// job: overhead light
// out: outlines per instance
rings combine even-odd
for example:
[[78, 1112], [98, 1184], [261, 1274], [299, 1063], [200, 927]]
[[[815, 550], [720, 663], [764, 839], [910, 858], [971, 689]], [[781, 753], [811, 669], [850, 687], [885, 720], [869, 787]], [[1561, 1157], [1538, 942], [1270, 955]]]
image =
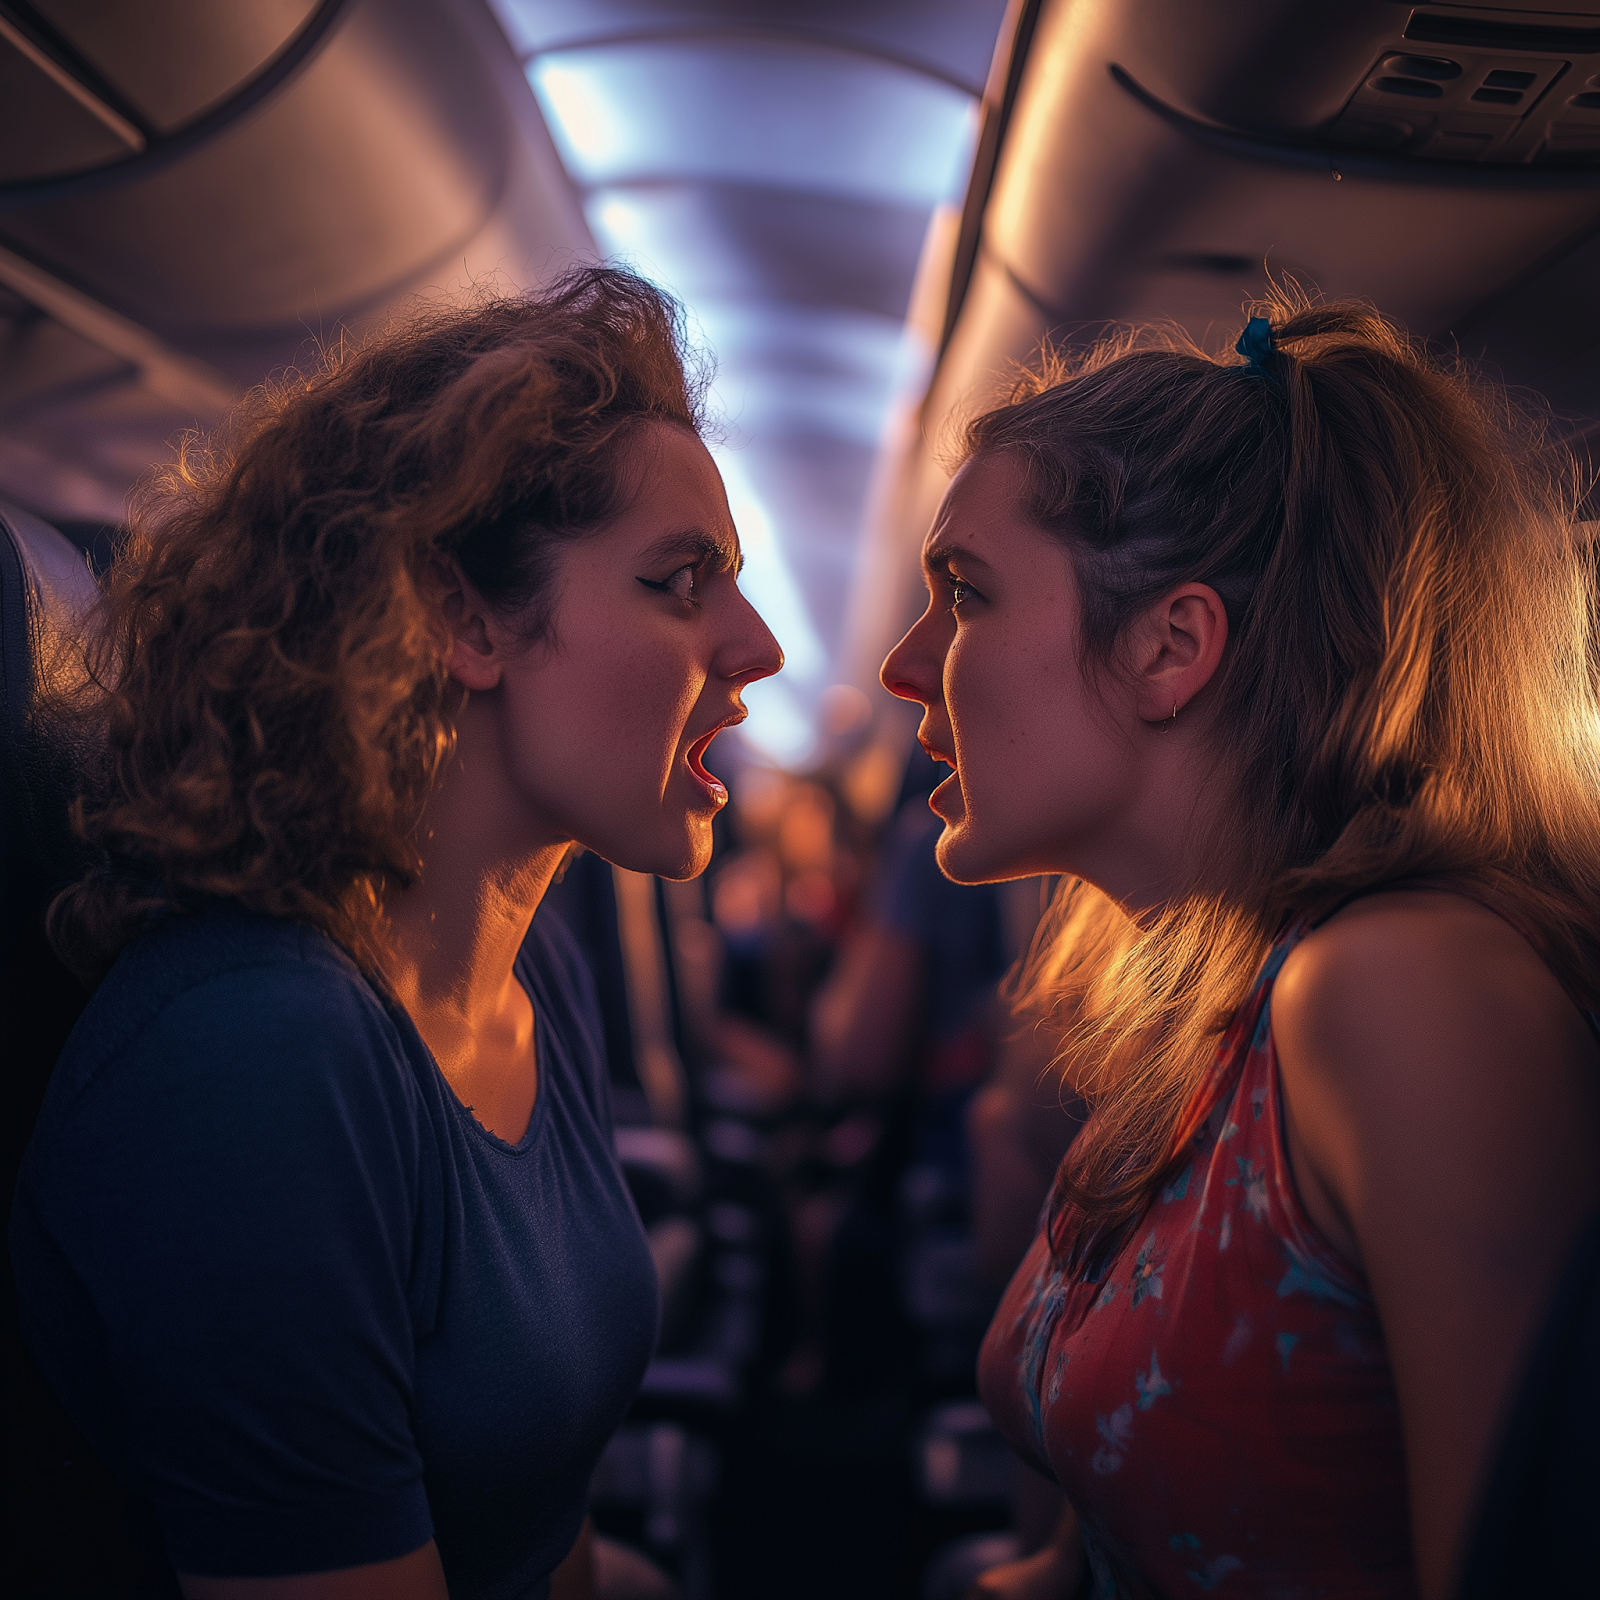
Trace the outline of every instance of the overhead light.
[[591, 46], [536, 54], [526, 69], [569, 170], [586, 187], [657, 178], [722, 180], [926, 208], [958, 196], [966, 179], [976, 121], [972, 95], [912, 68], [809, 42], [643, 41]]

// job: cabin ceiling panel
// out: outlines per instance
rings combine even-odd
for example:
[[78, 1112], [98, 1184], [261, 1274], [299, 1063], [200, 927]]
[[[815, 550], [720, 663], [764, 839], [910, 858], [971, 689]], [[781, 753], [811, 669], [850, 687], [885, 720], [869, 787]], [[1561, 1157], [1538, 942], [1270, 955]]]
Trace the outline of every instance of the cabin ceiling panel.
[[85, 393], [137, 376], [136, 367], [19, 300], [13, 307], [0, 307], [0, 350], [0, 428], [24, 425], [70, 407]]
[[515, 46], [527, 53], [606, 38], [655, 33], [703, 34], [744, 29], [768, 33], [807, 34], [852, 46], [866, 54], [881, 54], [945, 78], [975, 96], [982, 91], [1005, 0], [699, 0], [498, 0], [497, 9]]
[[1545, 396], [1560, 416], [1600, 422], [1600, 310], [1595, 289], [1600, 280], [1600, 235], [1592, 232], [1577, 245], [1534, 269], [1458, 324], [1460, 347], [1468, 357], [1488, 360], [1510, 381], [1532, 386]]
[[1225, 7], [1185, 0], [1143, 0], [1118, 7], [1080, 7], [1082, 34], [1075, 37], [1056, 5], [1040, 31], [1040, 43], [1079, 54], [1083, 36], [1115, 31], [1117, 59], [1130, 66], [1135, 62], [1141, 83], [1170, 104], [1219, 125], [1285, 135], [1314, 135], [1336, 117], [1366, 72], [1382, 43], [1404, 30], [1409, 8], [1390, 0], [1250, 0], [1225, 0]]
[[118, 524], [125, 517], [125, 496], [66, 439], [57, 449], [46, 448], [32, 439], [8, 431], [0, 457], [0, 497], [25, 508], [47, 507], [52, 521], [80, 521], [105, 524]]
[[371, 1], [357, 9], [307, 68], [263, 109], [177, 162], [112, 187], [0, 217], [0, 228], [49, 266], [170, 337], [204, 339], [214, 330], [308, 328], [381, 299], [472, 237], [498, 201], [505, 174], [505, 117], [445, 11], [424, 5], [388, 17]]
[[834, 194], [885, 204], [931, 207], [959, 189], [970, 148], [969, 95], [941, 81], [874, 58], [809, 43], [740, 38], [629, 42], [541, 53], [529, 71], [542, 100], [556, 110], [552, 122], [567, 169], [585, 187], [661, 178], [740, 182], [775, 189]]
[[923, 334], [907, 327], [907, 311], [933, 218], [963, 195], [1003, 0], [793, 4], [494, 1], [538, 96], [601, 250], [643, 272], [684, 300], [692, 329], [714, 352], [713, 443], [746, 548], [745, 587], [785, 645], [790, 670], [747, 694], [755, 743], [782, 760], [804, 755], [814, 701], [837, 673], [844, 595], [855, 572], [874, 468], [900, 413], [920, 396], [932, 355]]
[[1364, 295], [1421, 334], [1442, 335], [1496, 286], [1579, 229], [1600, 209], [1600, 188], [1552, 189], [1535, 184], [1435, 182], [1421, 161], [1386, 178], [1364, 169], [1355, 152], [1330, 151], [1320, 164], [1254, 159], [1198, 143], [1149, 109], [1112, 78], [1110, 67], [1125, 62], [1135, 78], [1145, 68], [1133, 41], [1113, 30], [1087, 37], [1068, 13], [1058, 33], [1041, 38], [1030, 61], [985, 222], [984, 243], [1063, 325], [1159, 316], [1238, 319], [1240, 302], [1256, 285], [1202, 270], [1186, 275], [1144, 264], [1231, 257], [1303, 273], [1328, 295]]
[[[940, 361], [925, 410], [925, 423], [931, 431], [930, 444], [943, 444], [942, 431], [956, 421], [985, 409], [999, 393], [1008, 371], [1035, 356], [1054, 325], [1037, 300], [1024, 292], [1014, 276], [996, 256], [986, 253], [978, 258], [963, 306], [963, 314]], [[931, 517], [933, 507], [924, 508]]]
[[774, 191], [756, 184], [665, 181], [657, 184], [607, 186], [591, 193], [588, 204], [599, 229], [649, 274], [661, 276], [664, 262], [674, 263], [673, 286], [693, 306], [704, 298], [759, 297], [791, 305], [837, 306], [901, 320], [904, 316], [927, 223], [926, 208], [887, 205], [838, 196]]
[[[519, 288], [593, 252], [593, 240], [519, 63], [483, 0], [345, 0], [310, 47], [235, 120], [224, 109], [175, 141], [102, 171], [40, 188], [0, 189], [0, 316], [14, 300], [30, 308], [24, 317], [8, 316], [13, 360], [0, 427], [0, 480], [13, 497], [48, 516], [117, 518], [126, 491], [187, 427], [215, 422], [231, 391], [308, 356], [346, 325], [359, 330], [407, 295], [447, 292], [486, 277]], [[310, 8], [262, 5], [245, 21], [234, 65], [271, 42], [263, 27], [292, 30]], [[198, 24], [196, 56], [219, 84], [226, 75], [225, 19], [250, 7], [210, 6], [214, 27]], [[60, 29], [105, 10], [160, 17], [159, 7], [61, 8]], [[39, 318], [60, 300], [72, 335]], [[70, 352], [87, 340], [87, 375]]]
[[693, 313], [708, 336], [717, 361], [717, 387], [730, 424], [742, 432], [760, 433], [787, 417], [805, 416], [811, 430], [875, 442], [881, 429], [882, 413], [892, 394], [901, 357], [901, 320], [846, 310], [763, 305], [746, 301], [705, 302]]
[[843, 611], [841, 597], [848, 593], [856, 571], [861, 499], [876, 458], [877, 440], [841, 440], [836, 434], [796, 430], [782, 437], [780, 447], [743, 451], [751, 484], [768, 504], [805, 505], [809, 521], [808, 536], [792, 542], [789, 559], [818, 636], [830, 658], [838, 652]]
[[152, 442], [172, 439], [192, 423], [191, 415], [148, 389], [135, 367], [101, 356], [78, 381], [53, 383], [26, 406], [7, 403], [0, 417], [0, 494], [20, 504], [49, 506], [55, 516], [118, 522], [123, 519], [126, 488], [147, 474], [153, 463]]

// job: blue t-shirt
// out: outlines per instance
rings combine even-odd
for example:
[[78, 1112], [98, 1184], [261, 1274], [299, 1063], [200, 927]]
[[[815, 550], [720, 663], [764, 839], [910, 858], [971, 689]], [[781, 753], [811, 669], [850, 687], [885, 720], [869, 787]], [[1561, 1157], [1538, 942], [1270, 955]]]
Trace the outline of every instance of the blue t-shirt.
[[393, 1559], [436, 1537], [453, 1600], [520, 1600], [545, 1593], [547, 1575], [577, 1537], [594, 1461], [632, 1399], [654, 1345], [658, 1299], [648, 1246], [614, 1154], [593, 985], [564, 929], [540, 917], [516, 966], [535, 1008], [539, 1087], [528, 1132], [514, 1147], [483, 1129], [457, 1100], [404, 1011], [383, 999], [331, 941], [299, 925], [220, 904], [154, 927], [125, 951], [92, 999], [55, 1070], [19, 1184], [11, 1241], [26, 1338], [78, 1428], [156, 1513], [176, 1569], [219, 1576], [272, 1576]]

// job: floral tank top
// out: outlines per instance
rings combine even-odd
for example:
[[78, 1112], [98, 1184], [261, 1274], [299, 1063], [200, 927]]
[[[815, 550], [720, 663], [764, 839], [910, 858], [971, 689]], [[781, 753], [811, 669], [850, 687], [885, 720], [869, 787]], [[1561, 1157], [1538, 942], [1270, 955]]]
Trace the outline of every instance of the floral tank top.
[[1368, 1600], [1415, 1600], [1400, 1417], [1383, 1337], [1368, 1286], [1324, 1241], [1298, 1200], [1286, 1153], [1280, 1080], [1270, 1025], [1271, 983], [1302, 932], [1297, 929], [1272, 950], [1250, 996], [1221, 1040], [1208, 1081], [1195, 1099], [1188, 1161], [1116, 1252], [1091, 1275], [1064, 1272], [1043, 1232], [1009, 1285], [980, 1355], [980, 1390], [1001, 1432], [1025, 1456], [1048, 1465], [1081, 1517], [1096, 1600], [1138, 1600], [1206, 1594], [1267, 1600], [1360, 1596]]

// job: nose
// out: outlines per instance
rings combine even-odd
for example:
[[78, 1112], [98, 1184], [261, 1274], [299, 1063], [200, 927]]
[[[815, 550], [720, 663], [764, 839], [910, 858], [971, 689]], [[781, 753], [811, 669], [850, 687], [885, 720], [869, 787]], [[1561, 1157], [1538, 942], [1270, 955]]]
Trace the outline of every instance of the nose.
[[784, 653], [776, 638], [749, 600], [741, 592], [737, 597], [732, 627], [717, 656], [714, 666], [717, 675], [744, 685], [775, 675], [784, 665]]
[[889, 692], [897, 697], [929, 706], [938, 698], [942, 676], [943, 650], [935, 649], [930, 624], [932, 604], [924, 614], [889, 652], [880, 671], [880, 681]]

